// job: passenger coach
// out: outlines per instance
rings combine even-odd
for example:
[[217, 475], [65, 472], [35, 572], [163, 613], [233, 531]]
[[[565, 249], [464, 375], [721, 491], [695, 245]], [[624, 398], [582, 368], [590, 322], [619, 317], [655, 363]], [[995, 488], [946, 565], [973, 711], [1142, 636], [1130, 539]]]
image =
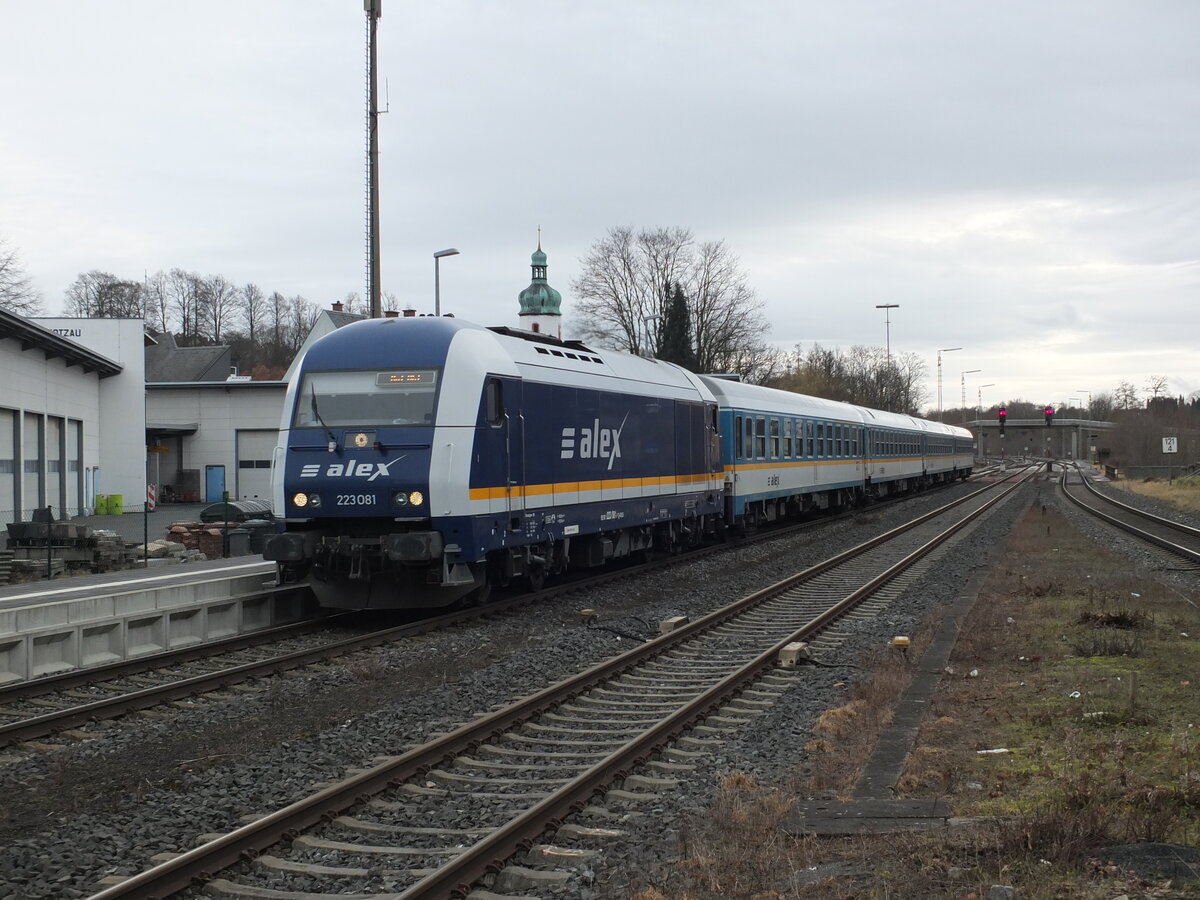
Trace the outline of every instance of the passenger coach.
[[741, 528], [812, 510], [833, 509], [970, 475], [973, 457], [973, 436], [965, 429], [912, 417], [709, 376], [700, 378], [718, 400], [726, 480], [726, 520]]

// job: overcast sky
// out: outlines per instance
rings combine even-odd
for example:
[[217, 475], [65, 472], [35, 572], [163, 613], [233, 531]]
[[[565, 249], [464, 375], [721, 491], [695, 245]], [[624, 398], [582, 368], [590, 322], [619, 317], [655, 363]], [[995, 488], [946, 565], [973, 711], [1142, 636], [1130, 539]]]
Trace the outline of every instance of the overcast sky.
[[[385, 1], [379, 32], [380, 89], [391, 105], [380, 121], [383, 288], [421, 311], [433, 311], [433, 251], [456, 246], [462, 255], [442, 261], [442, 309], [484, 324], [513, 324], [541, 224], [551, 283], [562, 292], [567, 337], [579, 259], [611, 226], [685, 226], [701, 240], [724, 240], [741, 261], [781, 347], [885, 345], [885, 303], [891, 303], [890, 348], [928, 361], [930, 405], [935, 404], [937, 349], [963, 346], [943, 356], [943, 406], [959, 406], [965, 369], [968, 403], [1021, 399], [1058, 404], [1161, 374], [1173, 395], [1200, 391], [1200, 266], [1200, 4], [1192, 0], [957, 0], [740, 2], [700, 0]], [[135, 0], [55, 3], [0, 0], [0, 230], [55, 314], [76, 275], [95, 268], [129, 279], [177, 266], [326, 303], [365, 289], [365, 18], [360, 0]]]

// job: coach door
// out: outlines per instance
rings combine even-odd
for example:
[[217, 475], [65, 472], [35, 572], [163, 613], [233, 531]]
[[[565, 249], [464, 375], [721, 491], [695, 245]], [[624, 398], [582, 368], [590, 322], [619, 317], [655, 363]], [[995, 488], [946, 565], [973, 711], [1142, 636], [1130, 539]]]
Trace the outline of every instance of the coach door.
[[714, 403], [705, 403], [705, 430], [706, 434], [705, 465], [705, 471], [711, 479], [723, 479], [723, 464], [721, 460], [718, 405]]

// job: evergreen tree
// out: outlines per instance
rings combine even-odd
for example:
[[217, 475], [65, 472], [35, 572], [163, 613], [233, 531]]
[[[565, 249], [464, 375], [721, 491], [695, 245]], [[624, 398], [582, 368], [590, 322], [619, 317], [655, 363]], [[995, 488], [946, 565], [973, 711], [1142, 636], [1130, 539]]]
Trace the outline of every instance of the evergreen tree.
[[697, 367], [697, 359], [693, 344], [691, 317], [687, 301], [680, 284], [676, 282], [669, 301], [666, 305], [664, 318], [661, 331], [661, 341], [658, 358], [677, 364], [694, 372]]

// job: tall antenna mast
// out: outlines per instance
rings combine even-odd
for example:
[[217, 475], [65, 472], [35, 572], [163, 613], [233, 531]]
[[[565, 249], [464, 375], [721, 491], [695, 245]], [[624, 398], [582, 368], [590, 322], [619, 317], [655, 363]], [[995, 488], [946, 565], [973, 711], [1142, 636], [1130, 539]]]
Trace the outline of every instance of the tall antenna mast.
[[369, 272], [369, 293], [370, 315], [373, 319], [381, 316], [380, 253], [379, 224], [378, 131], [377, 84], [377, 22], [381, 15], [382, 0], [363, 0], [368, 26], [368, 78], [369, 82], [367, 120], [369, 137], [368, 144], [368, 164]]

